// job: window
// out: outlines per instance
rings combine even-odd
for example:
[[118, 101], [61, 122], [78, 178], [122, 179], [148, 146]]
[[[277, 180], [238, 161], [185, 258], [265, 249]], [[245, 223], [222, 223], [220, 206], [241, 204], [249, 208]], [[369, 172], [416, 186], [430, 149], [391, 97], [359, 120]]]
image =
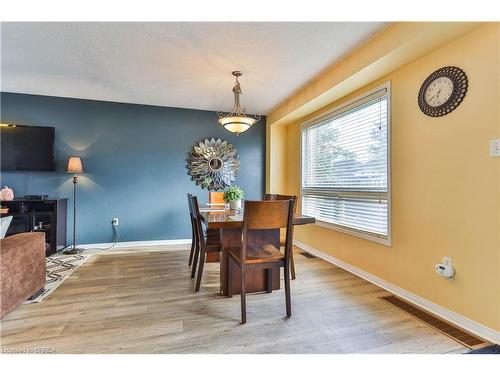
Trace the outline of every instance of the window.
[[315, 217], [319, 225], [335, 229], [389, 245], [390, 241], [390, 191], [389, 136], [390, 132], [389, 115], [390, 85], [385, 85], [362, 95], [323, 115], [304, 124], [302, 130], [302, 214]]

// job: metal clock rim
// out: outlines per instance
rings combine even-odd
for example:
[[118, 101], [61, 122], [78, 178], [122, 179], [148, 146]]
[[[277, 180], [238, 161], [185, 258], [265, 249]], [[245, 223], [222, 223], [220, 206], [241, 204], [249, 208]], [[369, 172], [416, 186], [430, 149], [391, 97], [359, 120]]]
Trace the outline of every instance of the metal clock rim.
[[[438, 117], [446, 115], [456, 109], [462, 102], [466, 94], [468, 87], [468, 80], [467, 76], [463, 70], [455, 66], [447, 66], [436, 70], [428, 76], [421, 86], [418, 96], [418, 103], [422, 112], [427, 115], [433, 117]], [[445, 77], [449, 79], [453, 82], [453, 90], [449, 99], [444, 103], [436, 107], [430, 106], [425, 100], [425, 92], [432, 81], [441, 77]]]

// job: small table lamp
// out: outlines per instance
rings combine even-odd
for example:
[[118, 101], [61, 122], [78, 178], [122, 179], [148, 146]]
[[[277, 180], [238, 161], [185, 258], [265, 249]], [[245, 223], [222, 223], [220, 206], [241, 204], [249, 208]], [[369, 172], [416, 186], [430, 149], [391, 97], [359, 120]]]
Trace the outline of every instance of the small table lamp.
[[77, 248], [76, 243], [76, 186], [78, 182], [78, 174], [83, 172], [83, 164], [81, 158], [77, 156], [69, 156], [67, 164], [67, 173], [73, 173], [73, 245], [67, 250], [63, 252], [66, 254], [75, 254], [79, 253], [84, 250], [80, 248]]

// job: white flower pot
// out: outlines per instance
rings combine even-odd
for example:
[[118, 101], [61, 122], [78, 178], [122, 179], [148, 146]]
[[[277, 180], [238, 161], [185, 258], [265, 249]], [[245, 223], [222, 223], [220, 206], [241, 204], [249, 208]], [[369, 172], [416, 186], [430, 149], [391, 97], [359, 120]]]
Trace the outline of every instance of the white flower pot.
[[230, 204], [230, 209], [233, 210], [241, 210], [241, 199], [236, 201], [231, 201]]

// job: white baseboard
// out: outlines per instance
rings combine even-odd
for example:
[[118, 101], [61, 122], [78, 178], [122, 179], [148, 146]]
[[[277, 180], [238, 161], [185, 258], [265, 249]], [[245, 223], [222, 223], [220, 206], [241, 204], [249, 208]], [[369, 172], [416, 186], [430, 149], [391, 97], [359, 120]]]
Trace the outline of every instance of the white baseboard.
[[385, 290], [412, 303], [429, 312], [482, 338], [493, 343], [500, 344], [500, 332], [494, 330], [463, 316], [399, 287], [363, 270], [299, 241], [293, 240], [294, 245], [313, 255], [337, 266], [376, 285]]
[[[152, 246], [168, 246], [169, 248], [165, 250], [186, 250], [190, 249], [191, 243], [191, 239], [175, 239], [173, 240], [162, 240], [140, 241], [125, 241], [116, 243], [110, 250], [116, 249], [127, 248], [141, 247]], [[85, 249], [92, 249], [105, 248], [109, 247], [114, 243], [96, 243], [92, 244], [78, 244], [77, 247]]]

